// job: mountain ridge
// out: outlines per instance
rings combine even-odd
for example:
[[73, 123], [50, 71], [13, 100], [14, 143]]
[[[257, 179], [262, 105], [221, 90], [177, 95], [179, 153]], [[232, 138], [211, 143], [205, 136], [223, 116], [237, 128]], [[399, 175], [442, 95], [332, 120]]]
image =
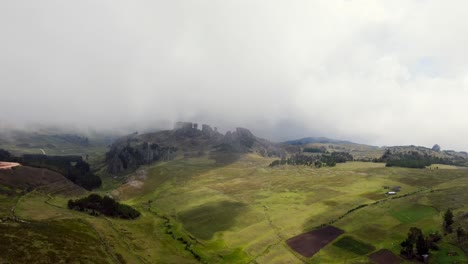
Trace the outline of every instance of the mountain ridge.
[[262, 156], [267, 156], [284, 157], [287, 153], [280, 145], [255, 136], [248, 129], [242, 128], [237, 128], [233, 131], [228, 131], [224, 135], [217, 131], [217, 129], [203, 123], [200, 130], [197, 123], [184, 122], [177, 122], [173, 130], [167, 130], [142, 134], [134, 133], [125, 137], [120, 138], [113, 143], [106, 155], [106, 163], [108, 167], [108, 172], [115, 174], [135, 170], [138, 166], [154, 162], [171, 160], [178, 156], [191, 157], [197, 157], [207, 155], [213, 158], [216, 162], [223, 163], [233, 161], [242, 153], [257, 153]]

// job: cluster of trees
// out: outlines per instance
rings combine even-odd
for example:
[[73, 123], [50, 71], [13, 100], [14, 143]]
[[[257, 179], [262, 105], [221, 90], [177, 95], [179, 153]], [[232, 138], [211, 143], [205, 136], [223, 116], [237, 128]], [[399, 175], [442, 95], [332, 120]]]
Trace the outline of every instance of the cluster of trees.
[[327, 151], [328, 150], [324, 147], [308, 147], [303, 149], [303, 152], [314, 153], [326, 153]]
[[[344, 163], [348, 161], [353, 161], [354, 159], [352, 155], [347, 152], [332, 152], [330, 156], [329, 157], [333, 159], [336, 163]], [[328, 157], [327, 155], [323, 155], [323, 157], [327, 158]]]
[[80, 161], [73, 165], [69, 166], [67, 173], [65, 176], [73, 182], [78, 185], [88, 190], [93, 190], [91, 189], [99, 188], [102, 184], [101, 178], [93, 173], [92, 172], [89, 164], [84, 161]]
[[348, 161], [353, 161], [353, 156], [346, 152], [334, 152], [330, 154], [315, 155], [317, 156], [298, 154], [294, 155], [289, 158], [285, 159], [277, 160], [273, 161], [270, 165], [271, 167], [283, 165], [297, 165], [314, 166], [318, 168], [325, 166], [333, 167], [338, 163], [344, 163]]
[[460, 165], [451, 160], [452, 159], [446, 158], [438, 157], [426, 154], [422, 154], [416, 151], [412, 151], [399, 153], [393, 153], [389, 150], [386, 150], [382, 157], [373, 161], [378, 162], [386, 162], [386, 167], [395, 167], [418, 168], [424, 168], [433, 164]]
[[12, 160], [12, 156], [8, 151], [1, 149], [0, 150], [0, 161], [4, 161], [9, 162], [7, 161], [12, 161], [11, 158]]
[[440, 241], [442, 237], [438, 232], [427, 235], [429, 236], [424, 236], [422, 230], [416, 227], [411, 227], [408, 234], [407, 238], [400, 243], [401, 249], [400, 253], [404, 256], [409, 259], [413, 259], [415, 258], [420, 260], [424, 260], [428, 255], [430, 250], [438, 250], [439, 248], [436, 243]]
[[111, 217], [126, 219], [134, 219], [140, 216], [140, 212], [136, 210], [130, 206], [126, 205], [116, 202], [113, 198], [106, 196], [102, 197], [97, 194], [90, 194], [89, 196], [80, 199], [68, 201], [68, 208], [74, 210], [85, 212], [95, 216], [102, 214]]

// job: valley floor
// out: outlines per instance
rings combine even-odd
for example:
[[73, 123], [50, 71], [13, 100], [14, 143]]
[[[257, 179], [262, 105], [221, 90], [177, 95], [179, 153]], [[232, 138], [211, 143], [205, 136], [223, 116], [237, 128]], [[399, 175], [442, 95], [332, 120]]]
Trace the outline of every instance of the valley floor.
[[[60, 258], [60, 253], [67, 252], [68, 259], [94, 259], [102, 263], [260, 263], [369, 263], [369, 254], [385, 248], [399, 255], [401, 241], [405, 239], [409, 228], [415, 226], [427, 233], [437, 231], [442, 232], [442, 214], [448, 207], [455, 211], [455, 215], [468, 211], [468, 194], [465, 190], [468, 185], [468, 170], [451, 167], [436, 169], [418, 169], [388, 168], [378, 163], [350, 162], [331, 168], [314, 168], [302, 166], [283, 166], [272, 168], [267, 165], [273, 160], [253, 155], [247, 155], [228, 165], [219, 166], [212, 160], [205, 158], [180, 159], [143, 168], [129, 178], [139, 184], [118, 184], [118, 180], [109, 176], [105, 178], [103, 194], [111, 193], [125, 203], [134, 206], [143, 214], [137, 220], [119, 220], [102, 217], [93, 217], [83, 213], [68, 210], [66, 205], [69, 198], [46, 189], [38, 189], [26, 194], [0, 192], [0, 205], [4, 218], [13, 214], [25, 223], [3, 221], [0, 225], [0, 244], [10, 243], [6, 254], [0, 254], [0, 263], [14, 263], [20, 252], [42, 253], [43, 263], [48, 263], [49, 257]], [[310, 258], [303, 257], [288, 246], [286, 240], [329, 223], [345, 232]], [[441, 250], [431, 256], [432, 263], [468, 262], [465, 253], [454, 245], [455, 234], [442, 237]], [[76, 243], [63, 242], [45, 239], [50, 231], [36, 227], [43, 224], [51, 226], [64, 236], [72, 229], [83, 230], [72, 234]], [[402, 191], [393, 196], [385, 196], [388, 187], [400, 186]], [[31, 237], [33, 242], [22, 247], [24, 237]], [[79, 241], [90, 241], [89, 248], [81, 248]], [[447, 251], [457, 251], [459, 256], [447, 257]], [[15, 227], [27, 230], [20, 235]]]

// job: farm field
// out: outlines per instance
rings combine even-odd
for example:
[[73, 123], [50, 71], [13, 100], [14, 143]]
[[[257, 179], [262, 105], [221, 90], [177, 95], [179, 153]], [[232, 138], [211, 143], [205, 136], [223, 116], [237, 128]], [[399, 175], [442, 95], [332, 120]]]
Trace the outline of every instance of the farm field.
[[[231, 164], [220, 166], [208, 158], [179, 159], [140, 168], [136, 178], [141, 183], [118, 185], [115, 179], [104, 179], [108, 184], [99, 194], [111, 194], [124, 203], [133, 206], [141, 212], [142, 216], [135, 220], [119, 220], [102, 217], [92, 217], [87, 214], [68, 210], [66, 205], [69, 198], [75, 197], [56, 194], [46, 188], [40, 188], [27, 194], [16, 192], [9, 195], [16, 197], [15, 213], [18, 218], [31, 223], [50, 223], [60, 229], [78, 225], [90, 234], [81, 239], [87, 240], [102, 253], [102, 262], [127, 263], [198, 263], [197, 259], [206, 263], [368, 263], [370, 255], [384, 249], [399, 255], [400, 243], [405, 238], [409, 228], [415, 226], [421, 228], [425, 234], [436, 231], [442, 232], [442, 214], [449, 207], [456, 214], [468, 211], [466, 187], [468, 183], [468, 170], [455, 168], [421, 169], [387, 168], [381, 163], [349, 162], [332, 167], [318, 168], [286, 165], [272, 168], [268, 166], [273, 160], [254, 155], [246, 155]], [[329, 224], [345, 232], [328, 243], [311, 257], [304, 257], [289, 246], [287, 240]], [[450, 243], [455, 239], [453, 234], [443, 237], [441, 249], [431, 260], [437, 264], [440, 259], [464, 261], [466, 257], [462, 251]], [[400, 186], [402, 191], [393, 196], [385, 195], [389, 187]], [[7, 202], [6, 195], [0, 196], [0, 206], [8, 209], [13, 203]], [[27, 249], [33, 252], [42, 252], [41, 245]], [[447, 256], [446, 252], [455, 250], [459, 253], [456, 257]], [[9, 237], [4, 234], [0, 236], [2, 243]]]
[[[249, 154], [236, 162], [224, 167], [216, 167], [212, 160], [204, 159], [180, 160], [161, 164], [148, 168], [148, 177], [142, 188], [126, 189], [122, 194], [129, 202], [138, 206], [151, 200], [151, 208], [170, 218], [181, 232], [197, 239], [200, 243], [194, 242], [193, 249], [203, 255], [210, 262], [223, 262], [222, 256], [236, 257], [239, 263], [254, 261], [260, 263], [308, 262], [313, 263], [339, 263], [346, 259], [356, 261], [367, 261], [368, 257], [329, 244], [311, 258], [302, 257], [286, 244], [288, 239], [329, 223], [345, 231], [344, 236], [350, 236], [379, 250], [386, 248], [399, 255], [399, 243], [403, 240], [411, 226], [419, 226], [426, 232], [441, 230], [442, 212], [449, 207], [458, 211], [467, 210], [463, 203], [468, 197], [458, 186], [468, 184], [468, 171], [460, 169], [441, 169], [437, 170], [423, 169], [385, 168], [384, 164], [356, 162], [341, 164], [333, 168], [314, 168], [298, 166], [267, 167], [271, 160]], [[386, 196], [384, 186], [401, 186], [401, 191], [397, 196], [408, 195], [401, 198]], [[455, 191], [454, 198], [458, 203], [442, 198], [448, 190]], [[351, 209], [369, 204], [365, 206], [339, 219]]]

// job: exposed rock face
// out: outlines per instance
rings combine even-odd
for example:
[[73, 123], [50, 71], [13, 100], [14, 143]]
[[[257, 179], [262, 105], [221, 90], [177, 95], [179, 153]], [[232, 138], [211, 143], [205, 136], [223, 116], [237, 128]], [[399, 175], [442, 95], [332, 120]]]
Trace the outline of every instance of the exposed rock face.
[[149, 164], [156, 161], [166, 161], [171, 159], [175, 157], [176, 151], [177, 149], [173, 147], [162, 147], [156, 143], [150, 144], [146, 142], [136, 145], [132, 145], [128, 144], [122, 148], [118, 145], [113, 145], [110, 151], [106, 155], [106, 161], [108, 165], [108, 171], [111, 173], [118, 173], [129, 170], [133, 170], [139, 167], [140, 165]]
[[238, 128], [233, 132], [228, 132], [224, 135], [204, 123], [199, 130], [197, 124], [186, 122], [177, 122], [173, 130], [164, 131], [139, 135], [131, 135], [115, 142], [112, 146], [110, 151], [106, 155], [106, 160], [109, 172], [115, 174], [134, 170], [141, 165], [148, 164], [158, 161], [164, 161], [172, 159], [179, 155], [186, 157], [197, 157], [212, 153], [212, 157], [229, 154], [237, 154], [233, 156], [238, 156], [243, 153], [257, 153], [264, 156], [270, 156], [285, 157], [286, 151], [277, 145], [256, 137], [248, 130], [244, 128]]
[[203, 124], [202, 126], [202, 130], [201, 130], [203, 135], [210, 137], [218, 133], [217, 132], [217, 131], [212, 129], [209, 125]]
[[203, 134], [203, 127], [201, 131], [198, 128], [198, 124], [189, 122], [177, 122], [173, 130], [177, 136], [182, 137], [195, 137], [199, 136]]
[[252, 134], [248, 129], [242, 128], [236, 128], [236, 131], [232, 132], [227, 132], [223, 139], [223, 143], [225, 147], [227, 146], [233, 151], [241, 153], [246, 153], [250, 152], [253, 153], [257, 153], [263, 156], [267, 156], [286, 157], [286, 151], [281, 147], [266, 140], [257, 137]]
[[256, 138], [248, 129], [242, 128], [236, 128], [236, 131], [232, 132], [228, 131], [224, 137], [223, 143], [226, 144], [230, 145], [233, 149], [239, 152], [246, 152], [251, 148], [252, 148], [255, 142]]
[[174, 130], [191, 130], [193, 127], [193, 123], [189, 122], [177, 122], [174, 127]]

